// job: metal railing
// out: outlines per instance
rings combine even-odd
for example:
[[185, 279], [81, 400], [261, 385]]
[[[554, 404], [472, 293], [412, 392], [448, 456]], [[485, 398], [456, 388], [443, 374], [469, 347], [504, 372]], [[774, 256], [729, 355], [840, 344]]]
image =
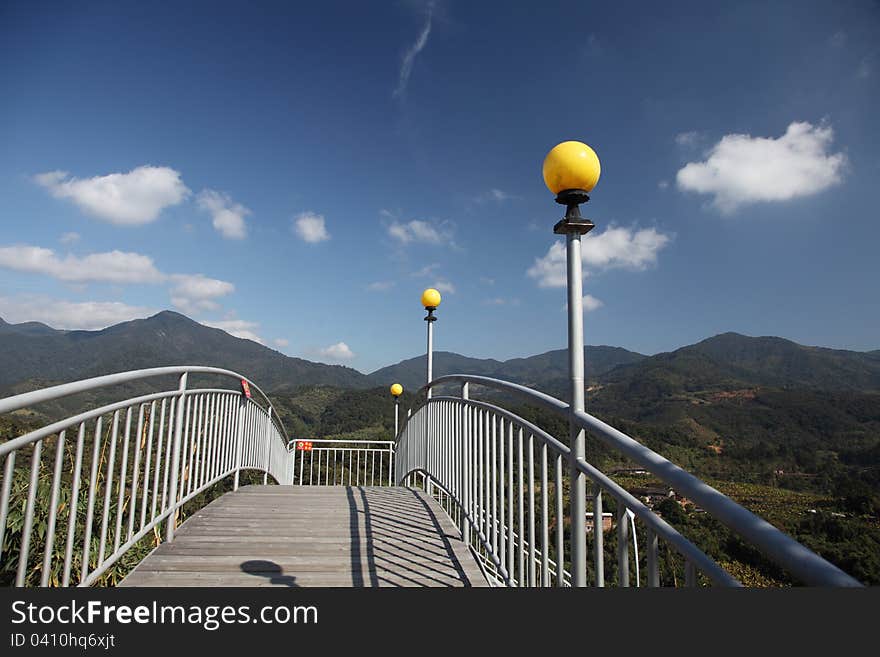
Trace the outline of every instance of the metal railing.
[[[245, 469], [264, 471], [264, 484], [270, 477], [280, 484], [292, 481], [293, 473], [284, 427], [264, 393], [251, 381], [232, 371], [209, 367], [185, 366], [154, 368], [103, 376], [0, 399], [0, 415], [92, 391], [110, 397], [120, 385], [176, 375], [177, 388], [109, 403], [12, 438], [0, 445], [0, 458], [5, 458], [0, 495], [0, 558], [5, 578], [15, 564], [14, 585], [90, 585], [96, 582], [133, 547], [152, 532], [159, 542], [161, 524], [165, 522], [164, 540], [172, 541], [182, 507], [225, 477], [234, 476], [233, 488], [238, 488], [240, 472]], [[188, 377], [198, 374], [236, 380], [236, 389], [188, 388]], [[238, 386], [243, 380], [262, 397], [262, 403], [244, 394]]]
[[[428, 397], [404, 422], [396, 439], [395, 482], [413, 485], [419, 482], [442, 503], [483, 565], [489, 580], [510, 586], [570, 586], [572, 526], [586, 526], [593, 557], [580, 578], [601, 587], [606, 584], [605, 534], [613, 535], [616, 543], [615, 581], [620, 586], [661, 586], [661, 557], [681, 570], [681, 582], [690, 587], [705, 583], [737, 587], [741, 583], [641, 501], [585, 460], [572, 461], [570, 449], [539, 427], [494, 404], [468, 398], [470, 385], [478, 385], [518, 396], [569, 421], [593, 435], [621, 456], [628, 458], [689, 499], [805, 584], [859, 587], [859, 582], [743, 507], [632, 438], [584, 412], [570, 413], [568, 405], [550, 396], [519, 385], [480, 376], [452, 375], [435, 378], [425, 389], [452, 383], [461, 384], [461, 397]], [[586, 493], [591, 511], [578, 524], [572, 516], [570, 493], [574, 479], [583, 475], [593, 487]], [[608, 497], [614, 506], [613, 528], [605, 527], [603, 510]], [[646, 565], [639, 570], [639, 545]], [[634, 558], [635, 577], [630, 573]], [[673, 571], [673, 583], [680, 581]]]
[[391, 486], [394, 457], [394, 441], [340, 440], [317, 439], [292, 441], [292, 476], [291, 483], [301, 485], [318, 485]]

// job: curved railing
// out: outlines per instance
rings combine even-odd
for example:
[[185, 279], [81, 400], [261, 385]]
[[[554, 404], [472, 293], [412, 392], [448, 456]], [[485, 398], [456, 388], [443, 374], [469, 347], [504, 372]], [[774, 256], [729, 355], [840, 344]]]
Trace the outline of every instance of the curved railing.
[[[647, 506], [584, 459], [572, 460], [569, 448], [537, 426], [496, 405], [469, 399], [469, 385], [479, 385], [520, 397], [575, 424], [679, 492], [807, 585], [860, 586], [859, 582], [753, 513], [630, 437], [585, 412], [570, 413], [568, 404], [526, 387], [486, 377], [451, 374], [434, 380], [422, 390], [453, 383], [461, 385], [461, 397], [431, 396], [405, 420], [396, 439], [395, 482], [411, 482], [415, 474], [423, 479], [426, 489], [436, 495], [459, 524], [463, 536], [481, 560], [491, 581], [514, 586], [570, 585], [570, 551], [564, 536], [577, 522], [571, 517], [569, 491], [575, 477], [585, 476], [593, 488], [588, 494], [593, 509], [584, 522], [593, 546], [591, 581], [600, 587], [605, 585], [604, 536], [613, 524], [616, 537], [616, 582], [623, 587], [640, 583], [638, 545], [647, 559], [643, 582], [648, 586], [660, 586], [660, 540], [681, 558], [684, 585], [696, 586], [704, 581], [717, 585], [738, 586], [737, 580]], [[613, 500], [615, 514], [603, 513], [605, 496]], [[644, 532], [644, 541], [636, 541], [637, 519]], [[635, 578], [630, 576], [631, 564], [635, 565]]]
[[[18, 586], [33, 584], [87, 586], [95, 583], [132, 548], [152, 532], [159, 543], [161, 523], [165, 522], [164, 540], [173, 540], [182, 507], [222, 479], [233, 475], [236, 489], [242, 469], [259, 470], [279, 483], [290, 483], [293, 475], [284, 427], [263, 391], [244, 376], [230, 370], [195, 365], [146, 369], [102, 376], [0, 399], [0, 415], [12, 421], [16, 412], [50, 402], [62, 402], [81, 392], [108, 398], [122, 385], [176, 375], [177, 388], [111, 402], [9, 439], [0, 446], [0, 458], [5, 458], [0, 495], [0, 574]], [[235, 389], [188, 387], [191, 375], [208, 375], [235, 383]]]

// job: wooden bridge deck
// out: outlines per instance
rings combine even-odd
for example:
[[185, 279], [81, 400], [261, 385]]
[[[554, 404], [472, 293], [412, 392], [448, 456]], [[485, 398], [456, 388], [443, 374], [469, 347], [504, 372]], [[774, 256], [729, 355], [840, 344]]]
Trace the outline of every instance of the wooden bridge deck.
[[399, 487], [286, 486], [248, 486], [222, 496], [186, 520], [177, 531], [173, 542], [160, 545], [123, 580], [121, 586], [330, 586], [335, 587], [388, 586], [488, 586], [474, 558], [459, 536], [458, 530], [437, 503], [421, 491]]

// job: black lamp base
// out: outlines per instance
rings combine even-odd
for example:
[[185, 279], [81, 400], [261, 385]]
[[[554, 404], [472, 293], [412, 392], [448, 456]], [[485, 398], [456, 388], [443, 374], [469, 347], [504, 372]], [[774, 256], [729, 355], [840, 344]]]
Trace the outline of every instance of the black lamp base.
[[582, 235], [587, 233], [596, 226], [593, 222], [581, 216], [579, 208], [580, 204], [585, 203], [589, 201], [589, 195], [585, 190], [577, 189], [568, 189], [558, 193], [556, 197], [556, 202], [567, 206], [565, 217], [556, 224], [553, 231], [556, 234], [562, 234], [577, 233]]

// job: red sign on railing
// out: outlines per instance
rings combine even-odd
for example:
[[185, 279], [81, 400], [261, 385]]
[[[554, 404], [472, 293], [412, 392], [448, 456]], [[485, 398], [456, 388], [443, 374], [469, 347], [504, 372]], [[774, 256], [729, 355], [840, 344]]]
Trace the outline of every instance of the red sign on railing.
[[242, 378], [241, 385], [243, 394], [249, 399], [252, 397], [251, 392], [248, 381]]
[[313, 443], [310, 441], [296, 441], [296, 449], [302, 451], [311, 451], [313, 448]]

